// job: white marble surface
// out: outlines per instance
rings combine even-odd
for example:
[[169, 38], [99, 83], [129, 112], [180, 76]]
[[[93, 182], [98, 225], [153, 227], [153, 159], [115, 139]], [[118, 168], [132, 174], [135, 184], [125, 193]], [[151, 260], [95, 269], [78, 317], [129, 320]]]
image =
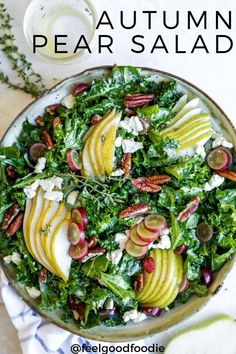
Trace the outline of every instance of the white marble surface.
[[[143, 34], [146, 38], [147, 47], [151, 45], [155, 36], [160, 33], [164, 35], [171, 48], [174, 35], [179, 33], [182, 37], [182, 46], [188, 49], [188, 44], [193, 41], [199, 30], [186, 31], [183, 24], [178, 30], [170, 31], [163, 31], [158, 23], [156, 28], [151, 31], [146, 31], [145, 20], [141, 21], [136, 29], [128, 32], [120, 29], [118, 24], [119, 10], [124, 10], [127, 15], [130, 10], [158, 10], [158, 19], [161, 15], [161, 10], [166, 9], [170, 15], [176, 10], [180, 10], [183, 17], [187, 10], [191, 10], [198, 14], [205, 10], [209, 13], [223, 8], [222, 13], [226, 13], [229, 9], [236, 12], [236, 1], [228, 0], [222, 4], [222, 0], [204, 0], [204, 7], [194, 0], [180, 0], [177, 5], [171, 0], [128, 0], [111, 1], [107, 0], [95, 0], [99, 12], [105, 9], [111, 13], [115, 26], [114, 30], [105, 29], [105, 32], [114, 36], [114, 54], [104, 53], [100, 55], [92, 54], [83, 62], [71, 65], [53, 65], [39, 59], [31, 54], [23, 37], [22, 24], [23, 12], [29, 0], [17, 1], [17, 7], [15, 0], [6, 0], [4, 1], [15, 20], [15, 32], [18, 44], [27, 54], [37, 70], [43, 75], [48, 86], [52, 84], [54, 78], [60, 79], [87, 68], [99, 65], [118, 63], [123, 65], [128, 64], [153, 67], [179, 75], [192, 82], [204, 90], [217, 101], [235, 124], [236, 122], [235, 81], [235, 50], [227, 54], [173, 54], [157, 53], [152, 55], [147, 52], [143, 54], [134, 54], [129, 52], [131, 34]], [[181, 329], [197, 323], [204, 319], [220, 314], [225, 313], [235, 316], [236, 310], [236, 286], [236, 265], [228, 277], [222, 289], [206, 307], [197, 314], [170, 330], [149, 339], [149, 343], [158, 342], [163, 345], [169, 336]], [[0, 136], [15, 117], [33, 98], [23, 93], [10, 90], [0, 84]], [[19, 354], [20, 350], [16, 334], [6, 314], [4, 307], [0, 304], [0, 354]], [[200, 31], [210, 42], [209, 48], [213, 48], [215, 30], [212, 25], [209, 25], [208, 31]], [[9, 69], [3, 58], [0, 65], [8, 73]], [[229, 33], [222, 27], [217, 34], [224, 34]], [[235, 37], [235, 28], [230, 36]]]

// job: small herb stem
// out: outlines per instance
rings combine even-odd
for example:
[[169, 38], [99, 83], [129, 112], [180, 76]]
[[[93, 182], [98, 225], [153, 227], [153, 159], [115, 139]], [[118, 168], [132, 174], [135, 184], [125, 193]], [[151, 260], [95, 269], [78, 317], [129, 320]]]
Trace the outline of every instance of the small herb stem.
[[46, 89], [43, 82], [41, 75], [37, 73], [33, 70], [32, 65], [26, 58], [25, 54], [21, 53], [18, 48], [15, 44], [15, 39], [14, 35], [12, 31], [12, 18], [7, 12], [5, 5], [2, 3], [0, 3], [0, 48], [9, 62], [12, 68], [17, 74], [18, 78], [20, 78], [23, 83], [19, 85], [12, 83], [8, 76], [0, 70], [0, 81], [5, 84], [14, 89], [18, 89], [30, 94], [34, 97], [40, 96]]

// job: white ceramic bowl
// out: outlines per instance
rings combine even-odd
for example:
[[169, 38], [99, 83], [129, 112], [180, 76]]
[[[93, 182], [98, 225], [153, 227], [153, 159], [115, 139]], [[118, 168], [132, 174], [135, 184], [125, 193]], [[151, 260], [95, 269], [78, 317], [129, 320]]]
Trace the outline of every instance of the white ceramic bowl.
[[[79, 329], [75, 322], [65, 323], [60, 318], [60, 311], [56, 311], [48, 313], [39, 309], [37, 305], [37, 301], [30, 298], [24, 288], [15, 282], [15, 272], [13, 267], [5, 265], [0, 254], [0, 261], [6, 275], [19, 295], [30, 306], [38, 313], [47, 320], [66, 330], [86, 338], [101, 341], [120, 342], [137, 340], [164, 330], [180, 322], [197, 311], [209, 301], [220, 288], [229, 271], [232, 267], [234, 260], [228, 261], [218, 273], [210, 289], [210, 295], [204, 298], [192, 297], [186, 304], [177, 306], [176, 308], [166, 313], [159, 318], [151, 318], [139, 323], [129, 323], [125, 326], [121, 326], [108, 328], [102, 326], [86, 330]], [[71, 91], [74, 85], [81, 82], [86, 82], [90, 83], [95, 79], [100, 79], [108, 75], [112, 68], [108, 67], [99, 67], [90, 69], [69, 78], [57, 85], [31, 104], [22, 112], [18, 116], [6, 132], [3, 138], [2, 143], [6, 146], [10, 146], [15, 142], [23, 123], [28, 118], [32, 123], [38, 115], [42, 115], [46, 107], [51, 104], [58, 102]], [[223, 130], [226, 137], [228, 136], [236, 148], [236, 132], [233, 125], [229, 119], [219, 106], [208, 96], [196, 87], [188, 82], [180, 78], [170, 74], [153, 69], [142, 68], [143, 73], [152, 74], [157, 80], [170, 79], [175, 79], [182, 91], [187, 92], [189, 97], [194, 96], [200, 98], [205, 108], [211, 112], [213, 116], [217, 118], [218, 123]]]

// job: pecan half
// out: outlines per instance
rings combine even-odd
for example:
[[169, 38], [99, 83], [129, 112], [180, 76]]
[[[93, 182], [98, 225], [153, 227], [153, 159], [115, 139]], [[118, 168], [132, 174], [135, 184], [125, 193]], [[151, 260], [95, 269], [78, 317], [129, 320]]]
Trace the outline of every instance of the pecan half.
[[88, 90], [90, 89], [90, 85], [86, 83], [79, 83], [81, 84], [77, 84], [73, 89], [72, 94], [73, 96], [77, 96], [83, 92]]
[[143, 204], [138, 204], [132, 205], [128, 207], [119, 213], [119, 218], [133, 217], [136, 216], [141, 215], [146, 212], [150, 209], [150, 206], [146, 203], [141, 203]]
[[91, 249], [89, 248], [93, 248], [97, 245], [98, 241], [97, 238], [93, 236], [94, 237], [90, 237], [88, 240], [88, 248]]
[[96, 247], [92, 249], [89, 249], [88, 253], [88, 257], [90, 254], [98, 253], [99, 254], [104, 254], [106, 250], [105, 249], [105, 248], [100, 247]]
[[90, 123], [91, 121], [91, 125], [96, 125], [102, 118], [102, 116], [95, 114], [97, 115], [92, 116]]
[[39, 275], [39, 281], [43, 283], [46, 283], [47, 282], [47, 278], [48, 270], [46, 268], [42, 268]]
[[148, 180], [153, 183], [160, 185], [162, 185], [170, 181], [171, 180], [171, 176], [167, 175], [156, 175], [148, 177]]
[[20, 208], [18, 204], [19, 203], [14, 203], [10, 209], [6, 212], [3, 218], [2, 227], [3, 230], [7, 230], [7, 229], [11, 223], [18, 214], [20, 212]]
[[149, 179], [145, 177], [141, 177], [136, 179], [131, 179], [131, 181], [132, 185], [139, 189], [143, 191], [154, 193], [161, 191], [161, 187], [158, 185], [148, 180]]
[[236, 172], [227, 170], [223, 172], [218, 172], [218, 176], [219, 175], [226, 178], [227, 179], [228, 179], [232, 181], [236, 182]]
[[127, 108], [136, 108], [144, 106], [148, 104], [154, 100], [155, 96], [154, 94], [133, 94], [131, 95], [127, 95], [124, 100], [124, 106]]
[[24, 213], [20, 213], [16, 218], [16, 219], [12, 221], [12, 222], [7, 230], [6, 235], [9, 237], [15, 235], [15, 233], [19, 230], [23, 223], [24, 215]]
[[189, 202], [184, 210], [178, 215], [177, 220], [183, 223], [184, 222], [193, 214], [195, 213], [198, 208], [200, 202], [200, 198], [197, 196], [196, 196]]
[[37, 125], [41, 127], [45, 125], [45, 122], [43, 117], [42, 116], [38, 116], [36, 119], [36, 121]]
[[135, 279], [133, 285], [134, 290], [137, 292], [141, 291], [143, 289], [144, 285], [144, 276], [142, 273], [138, 275]]
[[161, 186], [158, 185], [154, 183], [152, 183], [147, 180], [143, 180], [139, 179], [138, 181], [134, 180], [131, 180], [131, 183], [137, 188], [143, 191], [150, 193], [156, 193], [161, 191]]
[[13, 180], [17, 178], [17, 173], [15, 169], [12, 165], [11, 165], [7, 167], [6, 170], [8, 177]]
[[42, 138], [46, 145], [49, 151], [50, 150], [52, 149], [54, 144], [53, 145], [53, 141], [51, 137], [47, 131], [42, 131]]
[[83, 321], [85, 317], [85, 307], [84, 303], [80, 302], [80, 300], [74, 296], [72, 294], [70, 297], [70, 303], [73, 315], [76, 321], [77, 320]]
[[157, 176], [144, 177], [140, 177], [136, 179], [131, 179], [131, 183], [137, 188], [143, 191], [154, 193], [161, 191], [161, 189], [160, 185], [161, 185], [168, 182], [171, 178], [170, 176], [166, 175], [155, 175]]
[[132, 165], [132, 154], [130, 153], [125, 153], [123, 156], [122, 160], [121, 161], [121, 167], [124, 172], [124, 175], [127, 176], [130, 174]]
[[62, 125], [62, 121], [60, 117], [61, 116], [58, 116], [54, 118], [52, 123], [52, 127], [54, 131], [55, 129], [58, 125]]
[[54, 115], [57, 114], [58, 108], [62, 106], [59, 104], [51, 104], [53, 105], [49, 105], [46, 109], [46, 112], [50, 114], [50, 115]]

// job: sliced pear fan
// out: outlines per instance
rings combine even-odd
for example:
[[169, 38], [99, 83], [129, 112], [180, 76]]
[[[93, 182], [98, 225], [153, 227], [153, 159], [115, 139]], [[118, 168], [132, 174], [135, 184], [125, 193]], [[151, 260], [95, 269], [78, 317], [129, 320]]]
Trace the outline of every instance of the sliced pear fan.
[[34, 198], [32, 199], [27, 199], [24, 219], [23, 224], [23, 230], [25, 242], [28, 249], [33, 258], [52, 273], [62, 278], [65, 282], [68, 280], [71, 262], [71, 258], [68, 253], [69, 249], [69, 243], [67, 235], [68, 226], [71, 219], [71, 212], [69, 212], [63, 202], [59, 203], [55, 201], [51, 201], [44, 199], [44, 193], [43, 188], [39, 187]]
[[198, 145], [203, 145], [210, 139], [214, 132], [212, 128], [211, 119], [209, 113], [205, 113], [199, 114], [202, 110], [198, 105], [200, 100], [197, 98], [190, 101], [186, 104], [186, 95], [182, 96], [173, 109], [172, 112], [177, 113], [171, 121], [169, 126], [165, 129], [160, 132], [160, 135], [164, 137], [168, 137], [179, 142], [179, 146], [176, 150], [177, 153], [190, 148], [193, 148]]
[[164, 308], [172, 303], [175, 299], [178, 294], [180, 288], [183, 280], [183, 262], [182, 257], [175, 254], [173, 250], [167, 250], [155, 249], [150, 252], [150, 256], [154, 258], [155, 264], [155, 269], [152, 273], [148, 273], [144, 270], [144, 286], [140, 293], [139, 291], [136, 296], [136, 300], [140, 303], [142, 307], [153, 307]]
[[105, 115], [94, 127], [86, 137], [85, 145], [82, 154], [82, 174], [85, 176], [102, 176], [106, 174], [111, 174], [113, 169], [113, 163], [115, 152], [115, 146], [116, 132], [123, 112], [117, 112], [115, 109]]

